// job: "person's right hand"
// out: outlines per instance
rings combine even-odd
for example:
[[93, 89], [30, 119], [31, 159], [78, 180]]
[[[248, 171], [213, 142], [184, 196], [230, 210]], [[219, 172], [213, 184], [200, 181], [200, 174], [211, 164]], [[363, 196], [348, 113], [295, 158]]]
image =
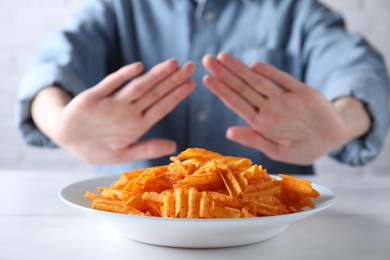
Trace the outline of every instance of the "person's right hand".
[[[150, 128], [170, 112], [186, 97], [191, 93], [195, 86], [194, 82], [189, 79], [195, 70], [194, 64], [189, 62], [179, 67], [176, 60], [170, 59], [154, 67], [144, 75], [139, 76], [143, 69], [143, 65], [139, 62], [125, 66], [108, 76], [95, 86], [84, 91], [69, 101], [60, 111], [52, 123], [56, 126], [48, 127], [45, 133], [45, 122], [33, 113], [33, 118], [39, 128], [60, 146], [66, 148], [82, 160], [92, 164], [101, 164], [124, 163], [140, 159], [156, 158], [173, 153], [176, 149], [175, 141], [164, 139], [153, 139], [137, 142]], [[132, 80], [122, 88], [119, 88], [129, 80]], [[36, 102], [43, 98], [38, 96]]]

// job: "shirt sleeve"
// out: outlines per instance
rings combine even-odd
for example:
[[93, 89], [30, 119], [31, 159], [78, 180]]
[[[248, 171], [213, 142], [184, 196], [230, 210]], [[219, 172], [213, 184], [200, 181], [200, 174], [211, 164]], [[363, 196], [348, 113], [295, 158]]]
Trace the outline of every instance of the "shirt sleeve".
[[389, 107], [389, 80], [384, 63], [380, 55], [360, 36], [348, 33], [345, 29], [344, 23], [340, 15], [313, 1], [306, 20], [304, 30], [303, 53], [303, 61], [305, 69], [305, 83], [317, 88], [331, 101], [344, 96], [352, 96], [363, 102], [372, 119], [372, 127], [366, 135], [350, 142], [329, 154], [335, 159], [344, 163], [356, 166], [365, 164], [375, 158], [381, 149], [388, 129], [390, 116]]
[[104, 0], [90, 0], [85, 2], [82, 8], [66, 22], [63, 29], [52, 33], [47, 37], [38, 51], [23, 78], [20, 85], [17, 98], [16, 109], [16, 122], [17, 126], [20, 131], [24, 141], [28, 144], [37, 146], [56, 147], [56, 145], [37, 128], [32, 119], [30, 107], [33, 99], [38, 92], [42, 89], [49, 86], [55, 85], [60, 87], [73, 96], [94, 85], [107, 75], [109, 68], [112, 64], [110, 52], [115, 50], [115, 17], [109, 2]]

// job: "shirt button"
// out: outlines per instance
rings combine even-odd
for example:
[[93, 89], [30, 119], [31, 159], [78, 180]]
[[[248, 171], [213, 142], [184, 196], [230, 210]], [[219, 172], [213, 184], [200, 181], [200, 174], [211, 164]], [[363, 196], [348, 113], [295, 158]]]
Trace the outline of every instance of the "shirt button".
[[210, 11], [211, 12], [207, 12], [205, 15], [205, 19], [209, 22], [210, 22], [214, 21], [216, 17], [215, 13]]
[[197, 120], [200, 122], [205, 122], [207, 118], [207, 114], [205, 112], [201, 111], [197, 113]]

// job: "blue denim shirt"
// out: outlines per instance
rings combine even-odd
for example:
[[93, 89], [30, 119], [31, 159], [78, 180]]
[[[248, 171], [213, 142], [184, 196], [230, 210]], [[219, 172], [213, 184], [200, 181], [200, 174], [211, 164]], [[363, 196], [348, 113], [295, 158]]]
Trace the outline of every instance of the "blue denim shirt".
[[[173, 111], [151, 129], [143, 138], [160, 137], [170, 138], [178, 143], [178, 152], [188, 147], [201, 147], [228, 155], [244, 156], [252, 159], [254, 163], [261, 164], [272, 173], [280, 172], [298, 174], [313, 174], [313, 168], [274, 162], [260, 152], [225, 139], [225, 130], [231, 125], [246, 125], [242, 119], [224, 106], [222, 102], [208, 91], [201, 82], [207, 72], [201, 64], [202, 57], [208, 53], [216, 55], [221, 51], [228, 52], [250, 65], [256, 60], [272, 64], [322, 92], [330, 101], [343, 96], [353, 96], [364, 101], [373, 121], [373, 125], [368, 134], [341, 147], [330, 154], [338, 161], [352, 165], [362, 165], [373, 159], [381, 149], [389, 125], [389, 82], [382, 59], [362, 37], [346, 32], [340, 16], [313, 0], [197, 0], [90, 0], [85, 3], [81, 10], [69, 19], [63, 29], [52, 33], [45, 41], [35, 57], [21, 84], [17, 106], [17, 122], [25, 141], [32, 145], [52, 147], [57, 146], [38, 130], [31, 118], [30, 107], [33, 97], [40, 89], [54, 84], [60, 86], [73, 95], [95, 85], [108, 74], [127, 64], [142, 60], [146, 70], [173, 56], [181, 63], [191, 60], [198, 66], [193, 78], [197, 85], [195, 91]], [[117, 173], [127, 169], [168, 163], [167, 157], [155, 160], [134, 162], [128, 165], [102, 166], [102, 170]]]

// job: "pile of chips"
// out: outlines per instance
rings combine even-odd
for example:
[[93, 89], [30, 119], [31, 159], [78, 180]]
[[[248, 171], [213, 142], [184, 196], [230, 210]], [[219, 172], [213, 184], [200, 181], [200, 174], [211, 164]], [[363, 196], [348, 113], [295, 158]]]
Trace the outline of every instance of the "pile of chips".
[[171, 218], [243, 218], [282, 215], [301, 211], [306, 207], [315, 208], [314, 198], [318, 198], [320, 194], [313, 188], [310, 181], [295, 177], [282, 174], [277, 178], [271, 177], [261, 165], [256, 165], [246, 158], [227, 156], [200, 148], [189, 148], [181, 153], [176, 157], [171, 157], [171, 163], [167, 165], [134, 170], [127, 172], [123, 172], [118, 181], [114, 182], [109, 188], [97, 187], [100, 194], [87, 191], [84, 196], [92, 201], [91, 206], [94, 209], [125, 214]]

